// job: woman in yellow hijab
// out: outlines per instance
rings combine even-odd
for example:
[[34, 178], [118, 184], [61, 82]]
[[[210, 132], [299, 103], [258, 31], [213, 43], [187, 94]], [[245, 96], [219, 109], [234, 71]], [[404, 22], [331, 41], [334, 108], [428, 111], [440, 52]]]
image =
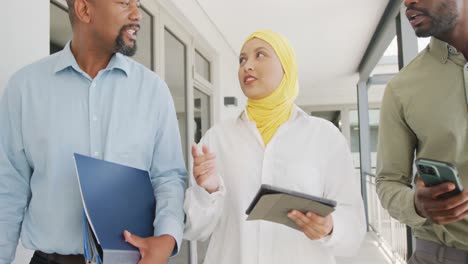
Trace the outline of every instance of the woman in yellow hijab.
[[[289, 119], [294, 103], [298, 93], [298, 83], [297, 68], [294, 51], [289, 44], [287, 40], [278, 34], [270, 31], [258, 31], [249, 36], [244, 44], [240, 58], [239, 77], [240, 84], [244, 93], [248, 98], [247, 113], [250, 119], [255, 122], [266, 146], [280, 126]], [[248, 54], [256, 56], [255, 52], [258, 48], [264, 49], [266, 54], [260, 53], [258, 55], [263, 57], [256, 60], [247, 61]]]
[[[334, 255], [351, 255], [357, 252], [365, 232], [364, 211], [359, 189], [358, 179], [355, 175], [351, 155], [346, 141], [338, 129], [327, 121], [309, 116], [294, 104], [298, 91], [298, 71], [294, 51], [288, 41], [277, 33], [263, 29], [249, 36], [241, 49], [238, 75], [241, 88], [248, 99], [247, 107], [237, 119], [216, 125], [205, 134], [200, 143], [201, 151], [195, 144], [192, 148], [193, 164], [193, 176], [191, 180], [191, 187], [187, 189], [184, 207], [187, 216], [185, 238], [191, 240], [211, 238], [204, 262], [208, 264], [216, 263], [231, 264], [335, 263]], [[312, 212], [303, 212], [298, 207], [284, 213], [286, 225], [264, 221], [246, 221], [246, 210], [262, 184], [267, 184], [289, 190], [335, 200], [338, 204], [333, 213], [323, 217]]]

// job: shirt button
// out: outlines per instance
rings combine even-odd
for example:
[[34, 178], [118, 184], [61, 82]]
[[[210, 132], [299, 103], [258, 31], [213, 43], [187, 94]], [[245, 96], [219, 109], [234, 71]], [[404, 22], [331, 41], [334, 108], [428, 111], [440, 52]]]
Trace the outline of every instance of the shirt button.
[[94, 151], [94, 156], [97, 157], [99, 156], [99, 152], [97, 150], [95, 153]]
[[91, 84], [91, 88], [93, 88], [97, 85], [94, 83], [93, 83]]
[[93, 121], [97, 121], [98, 119], [98, 118], [95, 114], [92, 119]]

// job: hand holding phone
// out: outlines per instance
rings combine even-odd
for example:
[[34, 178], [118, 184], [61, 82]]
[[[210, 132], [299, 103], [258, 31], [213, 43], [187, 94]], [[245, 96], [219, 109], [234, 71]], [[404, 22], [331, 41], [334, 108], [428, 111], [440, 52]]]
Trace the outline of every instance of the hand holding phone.
[[449, 192], [441, 194], [438, 198], [447, 198], [455, 196], [463, 191], [463, 186], [462, 186], [458, 176], [458, 172], [455, 166], [449, 163], [445, 162], [427, 159], [420, 158], [415, 161], [419, 175], [424, 182], [426, 186], [430, 187], [434, 186], [439, 185], [446, 182], [450, 182], [454, 184], [455, 188]]
[[414, 201], [416, 210], [418, 214], [438, 224], [447, 224], [459, 221], [468, 215], [468, 191], [464, 190], [458, 178], [458, 173], [455, 167], [448, 163], [425, 159], [417, 159], [416, 164], [420, 176], [417, 181]]

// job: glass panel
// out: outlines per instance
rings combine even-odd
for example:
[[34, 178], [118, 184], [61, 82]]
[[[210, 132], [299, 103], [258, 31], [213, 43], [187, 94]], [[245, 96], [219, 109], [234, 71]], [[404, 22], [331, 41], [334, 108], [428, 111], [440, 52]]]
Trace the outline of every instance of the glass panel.
[[[371, 163], [371, 169], [374, 173], [376, 166], [376, 161], [378, 138], [379, 121], [380, 113], [380, 109], [370, 109], [369, 112], [370, 139]], [[350, 123], [351, 145], [351, 151], [353, 156], [354, 164], [356, 168], [360, 167], [359, 144], [359, 134], [358, 113], [357, 109], [350, 111]]]
[[210, 66], [211, 66], [209, 61], [205, 58], [197, 51], [196, 50], [195, 59], [195, 71], [202, 76], [203, 76], [204, 79], [210, 82], [211, 82], [211, 79], [210, 74], [211, 76], [210, 70], [211, 70]]
[[[165, 30], [164, 38], [165, 44], [165, 80], [173, 97], [177, 116], [185, 162], [187, 163], [187, 143], [186, 139], [187, 131], [187, 123], [185, 102], [186, 102], [186, 45], [182, 42], [174, 35], [166, 29]], [[181, 264], [188, 263], [189, 259], [189, 244], [187, 241], [183, 241], [179, 255], [171, 259], [171, 264]]]
[[[376, 81], [370, 83], [368, 87], [368, 104], [381, 104], [387, 83], [391, 78], [399, 72], [398, 59], [398, 46], [397, 39], [395, 36], [393, 40], [389, 45], [379, 62], [375, 67], [371, 75]], [[377, 147], [380, 109], [369, 109], [369, 115], [370, 139], [371, 172], [375, 172], [376, 166]], [[352, 118], [351, 125], [351, 132], [353, 152], [355, 151], [359, 152], [359, 131], [357, 121], [357, 111], [352, 111], [350, 118]], [[359, 157], [355, 160], [359, 161]]]
[[71, 26], [68, 15], [68, 11], [54, 3], [50, 3], [50, 54], [53, 54], [63, 49], [63, 48], [69, 40], [71, 40], [73, 35]]
[[[394, 56], [398, 56], [398, 41], [396, 36], [395, 36], [389, 45], [383, 56], [383, 57]], [[431, 38], [429, 37], [425, 38], [417, 38], [417, 40], [418, 44], [417, 44], [419, 52], [426, 48], [429, 43]]]
[[142, 16], [142, 20], [140, 23], [140, 29], [138, 33], [137, 42], [137, 51], [133, 58], [148, 68], [153, 70], [153, 33], [152, 35], [153, 29], [153, 16], [147, 11], [143, 7], [140, 10]]
[[195, 88], [194, 91], [194, 113], [195, 129], [194, 134], [195, 132], [194, 138], [196, 143], [199, 143], [201, 138], [210, 127], [211, 126], [210, 117], [210, 97], [206, 94], [202, 92]]
[[186, 46], [170, 32], [166, 28], [165, 33], [165, 79], [174, 100], [180, 131], [184, 157], [186, 160], [186, 150], [187, 146], [186, 137], [187, 132], [186, 119], [186, 109], [185, 105], [186, 99]]

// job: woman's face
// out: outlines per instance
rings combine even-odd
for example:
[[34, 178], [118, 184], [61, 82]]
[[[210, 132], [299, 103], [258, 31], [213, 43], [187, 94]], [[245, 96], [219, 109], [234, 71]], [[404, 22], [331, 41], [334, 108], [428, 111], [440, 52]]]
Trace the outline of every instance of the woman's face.
[[246, 43], [243, 47], [239, 59], [239, 65], [238, 78], [243, 92], [248, 98], [256, 100], [264, 98], [271, 94], [279, 85], [283, 77], [284, 72], [280, 61], [271, 45], [261, 39], [253, 38]]

